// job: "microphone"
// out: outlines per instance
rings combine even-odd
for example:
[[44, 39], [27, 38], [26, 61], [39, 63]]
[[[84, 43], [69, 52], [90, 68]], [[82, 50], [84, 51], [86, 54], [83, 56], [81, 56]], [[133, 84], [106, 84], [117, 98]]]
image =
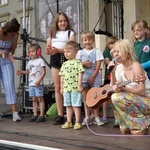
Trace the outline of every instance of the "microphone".
[[[115, 66], [114, 64], [114, 66], [110, 66], [108, 70], [107, 71], [107, 75], [109, 75]], [[113, 58], [112, 61], [116, 64], [117, 63], [117, 59], [115, 58]]]

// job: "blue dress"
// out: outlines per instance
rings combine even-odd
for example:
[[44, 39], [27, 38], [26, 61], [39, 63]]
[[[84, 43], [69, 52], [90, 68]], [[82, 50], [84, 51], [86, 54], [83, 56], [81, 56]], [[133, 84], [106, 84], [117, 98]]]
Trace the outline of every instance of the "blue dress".
[[6, 56], [4, 59], [1, 55], [0, 58], [0, 82], [2, 82], [4, 88], [6, 99], [6, 104], [15, 104], [16, 102], [16, 94], [15, 90], [14, 73], [14, 69], [13, 62], [11, 62], [7, 56], [12, 45], [14, 40], [14, 38], [13, 38], [9, 41], [4, 41], [0, 40], [0, 49], [1, 51], [5, 51]]
[[[90, 68], [86, 68], [84, 67], [85, 70], [83, 74], [82, 84], [84, 88], [87, 87], [91, 86], [90, 84], [89, 86], [87, 82], [90, 77], [90, 75], [91, 77], [95, 69], [96, 65], [96, 50], [98, 49], [94, 48], [92, 53], [88, 54], [86, 52], [83, 48], [81, 51], [81, 55], [79, 59], [78, 57], [76, 58], [82, 61], [80, 62], [84, 62], [88, 60], [92, 62], [92, 66]], [[101, 77], [100, 73], [98, 73], [92, 86], [93, 87], [100, 87], [101, 83]]]

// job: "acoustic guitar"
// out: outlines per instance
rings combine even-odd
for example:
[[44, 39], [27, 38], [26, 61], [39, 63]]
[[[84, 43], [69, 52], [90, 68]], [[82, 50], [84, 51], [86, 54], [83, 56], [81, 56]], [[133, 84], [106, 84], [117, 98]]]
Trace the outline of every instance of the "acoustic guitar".
[[[101, 106], [104, 102], [109, 100], [112, 93], [112, 87], [108, 84], [106, 84], [106, 85], [100, 88], [96, 87], [91, 88], [87, 93], [86, 98], [86, 103], [88, 107], [95, 109]], [[132, 82], [142, 82], [146, 80], [146, 77], [144, 76], [139, 76], [133, 79], [128, 80], [124, 82], [122, 82], [117, 85], [119, 88], [124, 86]]]

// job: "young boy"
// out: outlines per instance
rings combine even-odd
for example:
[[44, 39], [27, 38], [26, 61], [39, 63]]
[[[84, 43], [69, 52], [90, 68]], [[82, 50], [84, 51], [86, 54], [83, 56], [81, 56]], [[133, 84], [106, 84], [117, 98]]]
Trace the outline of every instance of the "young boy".
[[[88, 108], [86, 105], [86, 95], [88, 91], [91, 87], [100, 87], [101, 83], [101, 76], [99, 72], [100, 67], [101, 63], [102, 60], [104, 59], [102, 54], [100, 50], [96, 48], [93, 47], [94, 41], [95, 40], [94, 35], [92, 32], [88, 31], [83, 33], [82, 34], [81, 38], [84, 46], [84, 49], [79, 51], [76, 58], [80, 60], [81, 60], [83, 66], [85, 70], [84, 75], [83, 73], [83, 77], [82, 84], [84, 89], [82, 93], [83, 95], [84, 105], [85, 113], [85, 117], [82, 123], [82, 125], [86, 125], [87, 122], [89, 124], [87, 125], [95, 124], [101, 126], [105, 125], [104, 124], [100, 119], [99, 114], [99, 108], [95, 109]], [[93, 116], [90, 116], [91, 113], [94, 114], [94, 119]]]
[[61, 126], [64, 129], [72, 128], [73, 126], [72, 121], [73, 113], [75, 113], [75, 122], [74, 129], [76, 130], [81, 129], [82, 126], [80, 122], [81, 116], [82, 95], [81, 93], [83, 89], [82, 84], [82, 74], [84, 71], [82, 64], [80, 61], [81, 60], [76, 60], [76, 55], [78, 51], [79, 47], [77, 43], [74, 41], [68, 41], [64, 48], [64, 54], [68, 61], [64, 62], [59, 73], [59, 74], [61, 77], [61, 93], [63, 94], [64, 100], [64, 105], [66, 108], [67, 118], [67, 122]]
[[[26, 71], [21, 70], [17, 70], [17, 75], [24, 74], [30, 75], [29, 76], [29, 96], [32, 97], [33, 111], [34, 114], [33, 115], [28, 121], [31, 122], [35, 122], [33, 121], [40, 122], [44, 122], [45, 120], [44, 113], [45, 109], [45, 105], [43, 97], [43, 79], [46, 73], [45, 64], [44, 60], [39, 57], [41, 52], [41, 47], [37, 44], [31, 44], [29, 47], [29, 55], [31, 58], [32, 59], [28, 62], [26, 67]], [[38, 116], [38, 102], [40, 106], [40, 116]]]

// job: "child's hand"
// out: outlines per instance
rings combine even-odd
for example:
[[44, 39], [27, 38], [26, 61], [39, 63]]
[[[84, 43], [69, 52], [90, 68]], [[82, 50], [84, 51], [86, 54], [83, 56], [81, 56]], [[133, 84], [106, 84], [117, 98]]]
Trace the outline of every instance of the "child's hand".
[[53, 47], [49, 45], [48, 46], [46, 50], [47, 54], [52, 55], [56, 55], [54, 54], [58, 53], [58, 49], [55, 47]]
[[63, 89], [61, 87], [60, 92], [63, 96]]
[[54, 55], [58, 53], [58, 49], [56, 47], [52, 47], [51, 51], [51, 55]]
[[88, 60], [84, 62], [83, 63], [83, 67], [90, 68], [92, 66], [92, 62]]
[[89, 85], [93, 85], [94, 83], [95, 79], [92, 75], [88, 80], [89, 81], [87, 81]]
[[82, 93], [83, 89], [83, 87], [82, 86], [78, 86], [78, 91]]
[[51, 55], [52, 50], [52, 46], [48, 45], [48, 47], [46, 49], [46, 53]]
[[20, 70], [16, 70], [16, 74], [19, 75], [23, 74], [22, 73], [22, 71]]
[[36, 81], [35, 83], [35, 87], [39, 87], [40, 85], [40, 81]]

